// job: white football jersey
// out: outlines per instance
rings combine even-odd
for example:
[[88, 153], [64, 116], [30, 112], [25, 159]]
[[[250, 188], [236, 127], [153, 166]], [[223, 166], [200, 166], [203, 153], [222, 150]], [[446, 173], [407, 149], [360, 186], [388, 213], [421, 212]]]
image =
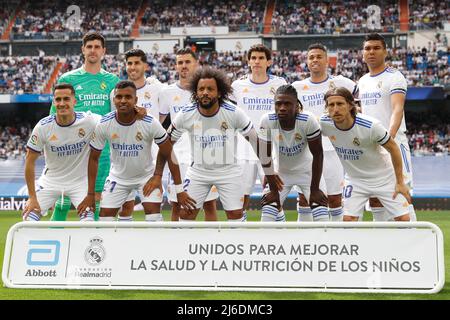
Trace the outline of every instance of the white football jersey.
[[60, 126], [56, 120], [56, 115], [51, 115], [39, 121], [33, 130], [27, 145], [28, 148], [39, 153], [43, 151], [45, 159], [45, 168], [39, 180], [42, 184], [50, 184], [54, 186], [70, 186], [86, 179], [87, 181], [87, 169], [89, 153], [89, 144], [97, 124], [102, 116], [87, 112], [75, 112], [75, 121], [71, 124], [67, 126]]
[[[402, 73], [395, 69], [387, 67], [384, 71], [376, 75], [372, 76], [369, 73], [360, 78], [358, 85], [361, 102], [362, 113], [366, 114], [379, 120], [385, 128], [390, 128], [390, 123], [392, 114], [391, 95], [397, 93], [406, 94], [407, 90], [407, 82]], [[403, 112], [403, 118], [396, 137], [400, 139], [405, 137], [406, 131], [405, 117]]]
[[385, 184], [387, 180], [395, 179], [394, 170], [390, 155], [382, 146], [384, 144], [389, 141], [390, 137], [386, 129], [377, 119], [361, 114], [357, 114], [354, 124], [349, 130], [341, 130], [336, 127], [333, 120], [329, 117], [325, 115], [321, 117], [320, 122], [322, 134], [329, 137], [336, 151], [348, 177], [352, 181], [358, 181], [370, 187], [377, 187]]
[[229, 176], [234, 174], [240, 175], [241, 171], [235, 160], [237, 131], [244, 135], [248, 134], [253, 127], [252, 123], [242, 110], [230, 103], [222, 103], [217, 113], [213, 116], [207, 117], [200, 113], [196, 104], [193, 104], [186, 107], [178, 114], [169, 130], [172, 141], [177, 141], [186, 130], [189, 134], [189, 137], [192, 151], [191, 158], [191, 167], [200, 174], [208, 176]]
[[[178, 83], [175, 83], [168, 86], [161, 91], [160, 98], [160, 114], [170, 114], [171, 119], [172, 123], [182, 108], [190, 104], [191, 104], [191, 92], [180, 87]], [[178, 159], [179, 163], [189, 164], [191, 160], [191, 156], [190, 155], [191, 151], [187, 133], [181, 137], [179, 142], [175, 144], [173, 149]]]
[[165, 86], [157, 79], [153, 77], [149, 77], [151, 78], [147, 78], [144, 86], [140, 88], [137, 88], [138, 105], [147, 109], [147, 114], [153, 116], [154, 118], [159, 120], [159, 97], [160, 93]]
[[[286, 80], [280, 77], [270, 75], [267, 81], [263, 83], [256, 83], [251, 80], [249, 75], [241, 79], [236, 80], [232, 83], [233, 93], [230, 99], [236, 102], [237, 106], [243, 110], [254, 124], [259, 124], [262, 117], [266, 113], [274, 111], [274, 96], [277, 89], [281, 86], [287, 84]], [[244, 138], [240, 137], [238, 140], [238, 149], [237, 158], [245, 160], [258, 160], [258, 159], [251, 146]]]
[[282, 129], [276, 113], [268, 113], [263, 116], [259, 128], [259, 137], [265, 141], [272, 142], [272, 153], [274, 160], [275, 170], [281, 173], [288, 173], [297, 172], [301, 173], [308, 172], [312, 172], [312, 162], [313, 158], [308, 146], [308, 141], [318, 137], [321, 131], [318, 122], [313, 114], [308, 112], [297, 113], [294, 130], [287, 131]]
[[[321, 82], [312, 82], [310, 78], [299, 81], [295, 81], [292, 85], [297, 90], [298, 96], [304, 110], [312, 112], [318, 121], [321, 116], [325, 114], [325, 102], [324, 97], [326, 92], [333, 87], [344, 87], [350, 91], [355, 96], [357, 93], [357, 86], [355, 82], [347, 78], [340, 75], [336, 76], [329, 75], [327, 79]], [[334, 150], [332, 145], [327, 137], [323, 137], [322, 144], [324, 151]]]
[[100, 121], [95, 130], [95, 134], [90, 144], [93, 149], [102, 150], [107, 142], [110, 144], [111, 156], [111, 163], [110, 176], [120, 183], [125, 184], [131, 184], [140, 183], [146, 177], [150, 178], [154, 170], [151, 148], [153, 140], [158, 145], [164, 142], [168, 137], [166, 132], [160, 123], [150, 115], [146, 116], [141, 120], [137, 120], [133, 123], [129, 125], [124, 125], [119, 123], [116, 118], [116, 112], [111, 112], [103, 117]]

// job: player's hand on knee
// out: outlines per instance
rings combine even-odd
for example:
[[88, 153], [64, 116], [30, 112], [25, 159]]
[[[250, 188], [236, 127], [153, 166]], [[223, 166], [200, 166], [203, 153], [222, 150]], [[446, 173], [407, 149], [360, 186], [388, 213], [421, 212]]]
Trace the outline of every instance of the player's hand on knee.
[[280, 191], [283, 189], [284, 183], [277, 173], [272, 175], [266, 175], [267, 181], [269, 185], [271, 190], [276, 191]]
[[326, 195], [319, 189], [311, 189], [310, 192], [310, 197], [309, 202], [311, 205], [328, 206], [328, 199]]
[[181, 193], [177, 193], [177, 200], [179, 205], [185, 210], [190, 213], [196, 209], [196, 201], [192, 198], [189, 196], [187, 192], [179, 192]]
[[142, 107], [136, 105], [134, 108], [134, 109], [136, 113], [136, 117], [138, 120], [142, 120], [147, 114], [146, 108]]
[[398, 194], [402, 194], [407, 200], [411, 205], [412, 201], [412, 200], [410, 195], [408, 186], [407, 185], [403, 183], [401, 184], [397, 183], [395, 187], [395, 190], [393, 195], [393, 199], [395, 199], [396, 198]]
[[159, 188], [162, 194], [163, 192], [162, 187], [161, 176], [157, 175], [153, 176], [152, 176], [144, 186], [143, 190], [144, 196], [148, 197], [155, 189]]
[[272, 191], [271, 189], [271, 191], [263, 195], [261, 199], [261, 204], [262, 206], [269, 205], [276, 202], [277, 206], [278, 211], [281, 207], [280, 199], [278, 191]]
[[23, 220], [26, 220], [30, 212], [40, 213], [41, 211], [39, 204], [36, 198], [32, 198], [30, 197], [27, 201], [25, 205], [24, 210], [22, 213]]
[[82, 202], [78, 205], [77, 210], [78, 215], [82, 214], [83, 212], [88, 211], [95, 212], [96, 208], [95, 201], [95, 194], [90, 195], [90, 194], [84, 198]]

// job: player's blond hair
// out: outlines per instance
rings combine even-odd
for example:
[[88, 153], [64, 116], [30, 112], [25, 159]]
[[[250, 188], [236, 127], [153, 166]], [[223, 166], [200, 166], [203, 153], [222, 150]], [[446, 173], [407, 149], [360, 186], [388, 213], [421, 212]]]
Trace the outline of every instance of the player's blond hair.
[[356, 102], [352, 94], [349, 90], [344, 87], [335, 87], [333, 88], [332, 88], [326, 92], [324, 97], [325, 103], [325, 109], [326, 107], [327, 109], [328, 105], [327, 99], [332, 96], [339, 96], [344, 98], [348, 104], [352, 107], [350, 111], [353, 117], [355, 117], [357, 113], [357, 107]]

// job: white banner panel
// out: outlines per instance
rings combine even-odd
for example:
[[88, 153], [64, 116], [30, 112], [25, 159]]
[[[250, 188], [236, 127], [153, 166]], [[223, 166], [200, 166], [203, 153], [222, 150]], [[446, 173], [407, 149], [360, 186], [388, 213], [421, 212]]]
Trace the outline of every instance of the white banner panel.
[[[8, 235], [3, 271], [3, 282], [10, 287], [99, 288], [135, 289], [177, 289], [295, 291], [409, 292], [431, 293], [439, 291], [444, 283], [442, 233], [435, 225], [427, 223], [321, 223], [238, 223], [229, 228], [229, 223], [168, 223], [150, 224], [145, 222], [127, 223], [65, 223], [45, 223], [47, 227], [37, 227], [36, 223], [22, 223], [15, 225]], [[49, 226], [77, 226], [73, 228], [47, 228]]]
[[212, 26], [208, 27], [171, 27], [170, 30], [170, 35], [173, 36], [206, 36], [225, 35], [229, 34], [229, 27], [227, 26]]
[[173, 53], [174, 49], [174, 46], [179, 45], [179, 40], [177, 39], [168, 39], [166, 40], [163, 39], [159, 40], [135, 40], [133, 43], [133, 48], [139, 48], [145, 52], [148, 53], [163, 53], [161, 54], [169, 53]]
[[220, 52], [221, 51], [247, 51], [251, 48], [250, 47], [256, 44], [260, 44], [262, 43], [262, 39], [258, 37], [253, 37], [255, 38], [234, 38], [232, 39], [216, 38], [216, 51]]

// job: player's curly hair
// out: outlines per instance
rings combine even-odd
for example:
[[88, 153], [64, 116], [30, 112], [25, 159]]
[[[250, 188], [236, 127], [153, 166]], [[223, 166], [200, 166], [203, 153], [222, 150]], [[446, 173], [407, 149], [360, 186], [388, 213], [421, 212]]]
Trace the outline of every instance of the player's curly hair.
[[332, 88], [326, 92], [324, 97], [325, 103], [325, 108], [326, 110], [328, 106], [327, 101], [327, 99], [332, 96], [339, 96], [344, 98], [349, 105], [351, 105], [351, 113], [353, 117], [356, 117], [357, 111], [357, 107], [356, 102], [352, 94], [349, 90], [344, 87], [336, 87]]
[[191, 98], [192, 102], [198, 102], [197, 91], [198, 84], [201, 79], [215, 79], [217, 85], [219, 96], [219, 103], [221, 103], [225, 100], [229, 100], [229, 97], [233, 90], [231, 86], [230, 80], [224, 72], [220, 70], [208, 67], [202, 67], [197, 70], [194, 74], [190, 80], [188, 88], [192, 93]]
[[276, 91], [275, 96], [282, 94], [287, 95], [289, 95], [295, 98], [298, 103], [300, 113], [303, 109], [303, 106], [298, 98], [298, 93], [296, 89], [292, 85], [288, 84], [287, 85], [283, 85], [279, 87], [278, 88]]

